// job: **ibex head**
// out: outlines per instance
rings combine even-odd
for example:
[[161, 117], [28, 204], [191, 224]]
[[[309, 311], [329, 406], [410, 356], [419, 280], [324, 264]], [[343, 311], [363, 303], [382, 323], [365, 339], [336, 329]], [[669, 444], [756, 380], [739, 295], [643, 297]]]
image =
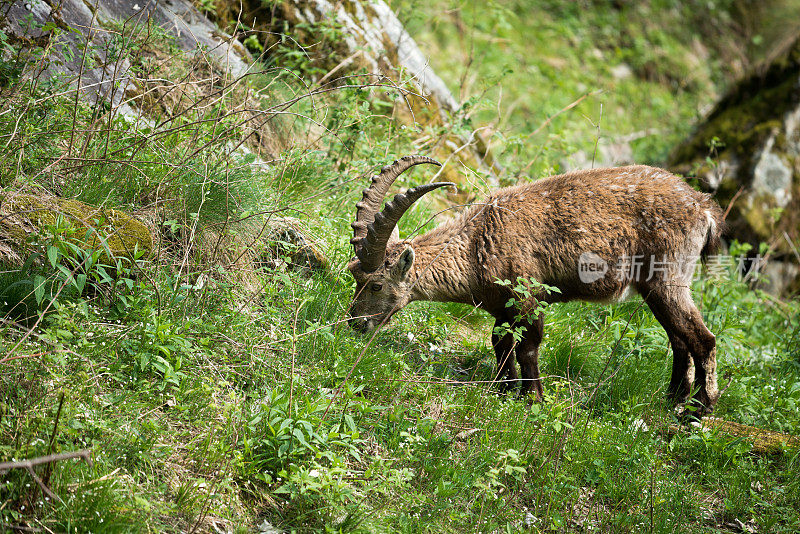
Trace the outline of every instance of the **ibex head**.
[[363, 191], [363, 199], [356, 204], [356, 218], [352, 225], [354, 236], [351, 240], [356, 255], [347, 266], [357, 283], [354, 299], [349, 311], [349, 323], [354, 329], [364, 332], [386, 323], [393, 314], [408, 303], [412, 281], [408, 276], [414, 261], [414, 251], [410, 243], [400, 241], [397, 223], [405, 212], [423, 195], [437, 188], [452, 184], [448, 182], [439, 182], [416, 187], [396, 196], [379, 211], [384, 198], [393, 182], [403, 172], [416, 164], [427, 163], [441, 166], [436, 160], [422, 156], [406, 156], [383, 168], [379, 174], [373, 177], [371, 185]]

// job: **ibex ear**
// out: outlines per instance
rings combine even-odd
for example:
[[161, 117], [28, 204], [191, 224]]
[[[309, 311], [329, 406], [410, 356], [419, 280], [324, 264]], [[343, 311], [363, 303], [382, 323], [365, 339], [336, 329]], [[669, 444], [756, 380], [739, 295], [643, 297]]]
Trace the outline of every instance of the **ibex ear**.
[[392, 270], [392, 277], [397, 280], [401, 280], [406, 277], [414, 261], [415, 253], [411, 247], [407, 247], [401, 254]]

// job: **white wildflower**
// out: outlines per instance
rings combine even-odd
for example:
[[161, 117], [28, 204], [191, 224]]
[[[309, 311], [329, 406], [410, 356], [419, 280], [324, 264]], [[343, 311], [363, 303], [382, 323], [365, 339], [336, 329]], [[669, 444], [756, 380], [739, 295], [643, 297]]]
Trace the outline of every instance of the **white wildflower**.
[[630, 428], [632, 431], [647, 432], [649, 431], [649, 428], [645, 421], [640, 418], [637, 418], [631, 423]]

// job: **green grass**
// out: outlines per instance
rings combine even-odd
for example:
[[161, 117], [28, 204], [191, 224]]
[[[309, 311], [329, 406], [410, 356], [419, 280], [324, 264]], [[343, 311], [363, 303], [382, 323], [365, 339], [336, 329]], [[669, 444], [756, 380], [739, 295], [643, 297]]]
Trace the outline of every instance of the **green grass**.
[[[20, 283], [2, 295], [27, 304], [33, 318], [23, 327], [10, 312], [0, 326], [0, 462], [90, 448], [94, 464], [69, 460], [36, 471], [60, 500], [47, 498], [25, 470], [15, 469], [0, 477], [0, 530], [22, 525], [54, 531], [130, 532], [253, 531], [265, 521], [288, 532], [568, 532], [581, 531], [716, 532], [733, 530], [738, 521], [761, 532], [794, 532], [800, 529], [800, 458], [797, 449], [760, 457], [745, 440], [694, 430], [669, 437], [665, 430], [675, 419], [663, 396], [672, 364], [666, 336], [640, 300], [607, 306], [571, 302], [548, 309], [541, 357], [546, 399], [541, 405], [499, 395], [492, 384], [494, 356], [489, 343], [491, 319], [465, 306], [414, 303], [374, 336], [358, 336], [343, 322], [354, 284], [346, 269], [353, 206], [370, 170], [413, 150], [414, 133], [374, 114], [365, 91], [343, 90], [311, 105], [301, 100], [282, 127], [285, 146], [249, 143], [250, 150], [273, 165], [228, 150], [247, 133], [228, 118], [196, 125], [208, 112], [200, 106], [181, 122], [166, 115], [155, 129], [112, 119], [95, 109], [36, 91], [20, 82], [0, 99], [0, 139], [11, 147], [0, 158], [6, 188], [44, 190], [135, 212], [153, 224], [159, 238], [158, 253], [133, 265], [119, 265], [105, 278], [94, 267], [70, 277], [41, 259], [33, 271], [9, 269], [0, 279], [5, 289], [36, 274], [72, 289], [38, 299]], [[713, 281], [699, 280], [694, 294], [719, 344], [720, 418], [800, 435], [799, 302], [779, 302], [734, 280]], [[577, 66], [597, 33], [609, 24], [598, 8], [586, 15], [556, 1], [534, 18], [494, 5], [486, 25], [504, 16], [511, 28], [477, 26], [476, 34], [496, 31], [499, 40], [526, 24], [545, 26], [527, 46], [538, 47], [527, 73], [539, 84], [544, 113], [553, 113], [583, 91], [586, 73], [537, 79], [538, 58], [558, 56]], [[678, 115], [690, 116], [701, 97], [695, 86], [680, 88], [634, 77], [621, 82], [604, 107], [604, 128], [635, 131], [686, 96]], [[332, 269], [307, 276], [268, 262], [255, 271], [245, 271], [236, 257], [259, 258], [268, 244], [258, 238], [263, 224], [286, 214], [302, 220], [327, 254]], [[554, 121], [540, 139], [505, 146], [507, 161], [542, 154], [530, 171], [552, 167], [565, 149], [593, 140], [573, 140], [574, 113]], [[276, 71], [265, 71], [246, 86], [273, 103], [297, 90]], [[637, 144], [636, 150], [656, 161], [682, 132], [671, 114], [657, 145]], [[664, 105], [653, 108], [640, 99], [626, 111], [609, 112], [612, 100], [647, 94]], [[501, 130], [512, 141], [545, 117], [533, 114]], [[423, 201], [402, 222], [405, 236], [431, 215]], [[236, 92], [227, 103], [199, 94], [218, 114], [246, 98]], [[680, 63], [679, 39], [663, 29], [666, 55]], [[614, 52], [630, 61], [649, 46], [646, 42]], [[81, 254], [67, 249], [54, 263], [72, 268]], [[74, 133], [72, 159], [53, 164]], [[607, 80], [604, 62], [589, 60], [598, 80]], [[170, 65], [182, 72], [190, 60], [177, 54]], [[323, 121], [330, 130], [316, 144], [307, 141], [323, 133], [313, 123]], [[428, 178], [419, 172], [403, 176], [404, 186]], [[572, 42], [588, 25], [596, 26], [577, 46]], [[74, 283], [80, 273], [91, 281], [80, 291]], [[447, 28], [438, 27], [443, 51], [448, 45]], [[489, 56], [481, 69], [503, 68]], [[48, 235], [37, 236], [45, 259]], [[491, 117], [486, 106], [474, 120]], [[353, 124], [365, 131], [353, 140]]]

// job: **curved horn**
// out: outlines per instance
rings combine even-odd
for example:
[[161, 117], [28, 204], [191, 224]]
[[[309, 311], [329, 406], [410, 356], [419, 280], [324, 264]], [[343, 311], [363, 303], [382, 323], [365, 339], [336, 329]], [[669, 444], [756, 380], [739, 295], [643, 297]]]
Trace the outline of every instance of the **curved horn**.
[[450, 185], [455, 186], [452, 182], [435, 182], [410, 189], [405, 193], [397, 194], [392, 200], [386, 204], [382, 212], [375, 214], [373, 222], [368, 225], [366, 235], [361, 242], [361, 246], [355, 252], [361, 263], [361, 269], [366, 272], [371, 272], [379, 268], [385, 258], [387, 245], [393, 230], [405, 212], [418, 200], [425, 194], [438, 188]]
[[356, 219], [351, 225], [354, 231], [354, 237], [350, 240], [357, 252], [367, 234], [368, 225], [372, 223], [376, 215], [379, 211], [384, 198], [392, 184], [399, 175], [411, 167], [419, 164], [426, 163], [441, 166], [439, 162], [431, 158], [423, 156], [406, 156], [382, 168], [380, 174], [373, 176], [369, 188], [364, 190], [362, 200], [356, 204]]

